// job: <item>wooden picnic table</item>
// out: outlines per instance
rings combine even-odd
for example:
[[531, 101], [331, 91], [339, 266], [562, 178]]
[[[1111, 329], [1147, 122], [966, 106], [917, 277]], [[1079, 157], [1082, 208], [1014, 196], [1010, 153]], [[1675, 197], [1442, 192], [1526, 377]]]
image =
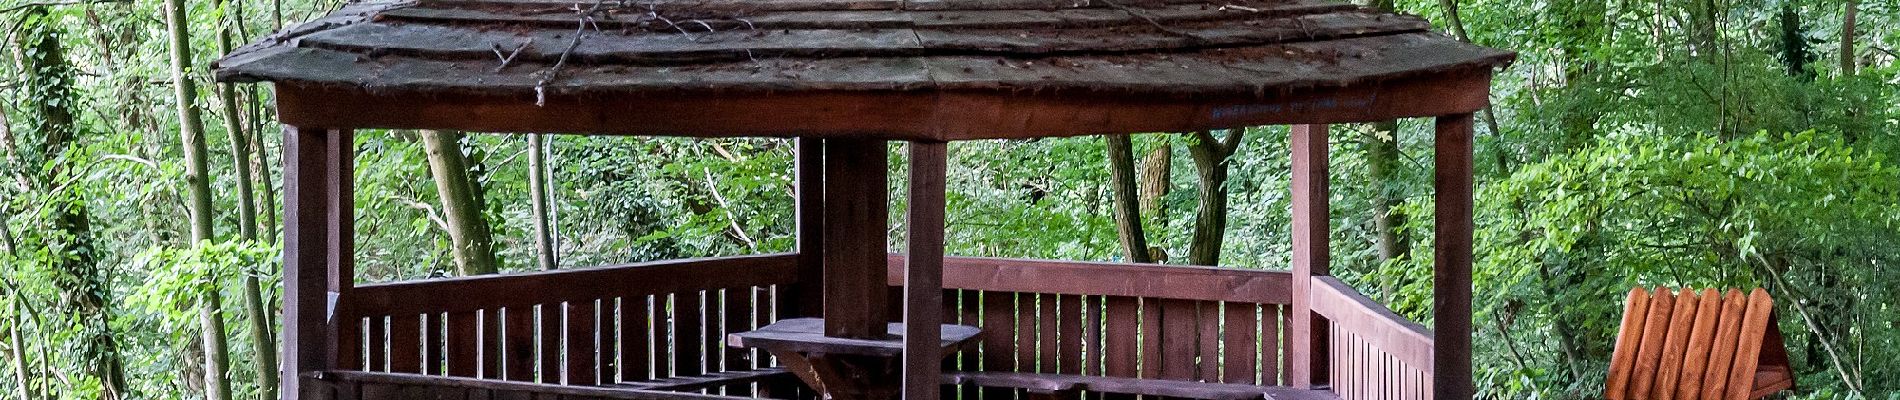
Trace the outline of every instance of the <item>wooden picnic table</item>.
[[[793, 318], [779, 321], [755, 330], [728, 335], [728, 345], [741, 348], [760, 348], [776, 356], [786, 368], [814, 389], [835, 400], [888, 399], [897, 398], [902, 381], [898, 375], [904, 349], [903, 335], [906, 328], [905, 323], [887, 323], [887, 335], [880, 338], [849, 338], [826, 336], [824, 318]], [[942, 324], [940, 330], [941, 354], [951, 354], [976, 343], [981, 330], [973, 326]]]

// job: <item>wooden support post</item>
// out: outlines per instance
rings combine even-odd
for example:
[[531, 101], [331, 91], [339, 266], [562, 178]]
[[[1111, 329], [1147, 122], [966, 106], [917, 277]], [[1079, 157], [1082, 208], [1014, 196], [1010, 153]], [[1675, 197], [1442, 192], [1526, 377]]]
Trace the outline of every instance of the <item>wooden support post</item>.
[[1471, 359], [1472, 315], [1473, 187], [1472, 157], [1473, 147], [1473, 115], [1468, 113], [1437, 117], [1436, 122], [1434, 186], [1435, 196], [1434, 247], [1434, 332], [1433, 399], [1470, 399], [1475, 392]]
[[798, 272], [797, 286], [799, 290], [793, 295], [781, 294], [781, 312], [803, 317], [820, 317], [823, 311], [824, 276], [824, 245], [825, 199], [824, 158], [825, 142], [822, 138], [795, 138], [795, 184], [796, 244]]
[[947, 144], [942, 142], [911, 142], [909, 146], [911, 162], [907, 224], [908, 228], [908, 255], [906, 259], [904, 324], [905, 328], [903, 364], [903, 400], [936, 400], [942, 394], [939, 390], [943, 360], [940, 325], [943, 317], [943, 274], [945, 191], [947, 162]]
[[1328, 322], [1311, 310], [1312, 277], [1330, 275], [1329, 252], [1329, 145], [1326, 125], [1293, 125], [1291, 133], [1293, 255], [1292, 302], [1290, 324], [1286, 333], [1287, 375], [1291, 386], [1304, 389], [1329, 383]]
[[339, 362], [339, 352], [356, 350], [338, 347], [339, 338], [358, 333], [340, 330], [338, 326], [356, 326], [333, 319], [336, 302], [348, 293], [353, 285], [353, 155], [354, 151], [353, 134], [348, 130], [329, 130], [287, 126], [284, 133], [285, 185], [284, 282], [285, 286], [283, 363], [280, 392], [288, 400], [297, 400], [303, 392], [300, 386], [302, 373], [336, 369]]
[[889, 312], [886, 279], [889, 252], [887, 242], [889, 189], [887, 141], [876, 139], [829, 139], [826, 144], [824, 163], [825, 202], [823, 236], [824, 315], [826, 336], [853, 338], [880, 338], [885, 336]]

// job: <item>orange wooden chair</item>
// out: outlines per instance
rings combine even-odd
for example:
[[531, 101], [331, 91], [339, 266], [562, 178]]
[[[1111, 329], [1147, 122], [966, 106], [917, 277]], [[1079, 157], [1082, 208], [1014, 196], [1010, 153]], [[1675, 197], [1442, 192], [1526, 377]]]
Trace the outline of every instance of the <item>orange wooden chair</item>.
[[1679, 295], [1666, 288], [1657, 288], [1652, 292], [1636, 287], [1629, 292], [1607, 379], [1605, 397], [1612, 400], [1634, 399], [1735, 400], [1757, 399], [1793, 387], [1794, 382], [1782, 336], [1776, 325], [1772, 300], [1765, 290], [1758, 288], [1745, 297], [1741, 291], [1732, 289], [1723, 295], [1714, 289], [1685, 289]]

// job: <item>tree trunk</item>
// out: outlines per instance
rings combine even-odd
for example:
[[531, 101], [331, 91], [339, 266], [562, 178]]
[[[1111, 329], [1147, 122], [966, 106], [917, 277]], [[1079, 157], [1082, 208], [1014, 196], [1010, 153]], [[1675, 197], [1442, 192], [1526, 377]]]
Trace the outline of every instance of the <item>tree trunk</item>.
[[479, 183], [470, 178], [467, 158], [460, 147], [463, 134], [456, 132], [425, 130], [419, 132], [437, 189], [453, 248], [452, 253], [460, 275], [467, 276], [490, 274], [497, 271], [497, 267], [490, 228], [483, 217], [481, 201], [477, 196]]
[[1410, 251], [1411, 244], [1409, 238], [1401, 231], [1406, 220], [1404, 213], [1393, 208], [1397, 201], [1393, 192], [1398, 185], [1397, 169], [1401, 155], [1398, 143], [1396, 119], [1373, 124], [1373, 133], [1363, 136], [1362, 143], [1366, 159], [1368, 176], [1372, 190], [1371, 199], [1371, 210], [1377, 238], [1378, 262], [1384, 263], [1394, 259], [1405, 257]]
[[558, 267], [550, 223], [550, 208], [548, 190], [549, 185], [545, 158], [547, 149], [543, 135], [531, 133], [528, 137], [529, 157], [529, 180], [533, 225], [536, 242], [536, 252], [540, 270], [554, 270]]
[[200, 331], [205, 359], [204, 380], [206, 387], [206, 398], [210, 400], [227, 400], [232, 398], [231, 386], [225, 373], [228, 369], [228, 350], [221, 310], [221, 298], [217, 282], [213, 280], [200, 302], [199, 313]]
[[33, 178], [38, 190], [61, 192], [47, 194], [56, 198], [48, 201], [53, 220], [48, 226], [54, 233], [47, 247], [65, 249], [66, 256], [53, 258], [54, 279], [72, 322], [82, 326], [77, 358], [85, 372], [99, 380], [105, 399], [121, 399], [128, 395], [124, 375], [124, 366], [110, 322], [110, 293], [105, 275], [98, 263], [86, 205], [77, 192], [53, 182], [71, 167], [67, 162], [46, 163], [65, 150], [75, 139], [72, 88], [74, 72], [67, 60], [59, 38], [61, 28], [47, 17], [46, 7], [35, 5], [21, 10], [17, 31], [19, 58], [24, 74], [21, 87], [36, 93], [30, 107], [36, 118], [35, 130], [42, 135], [42, 145], [37, 153], [41, 159], [29, 160], [24, 164], [38, 172]]
[[1854, 76], [1857, 72], [1857, 66], [1854, 43], [1857, 32], [1857, 13], [1858, 0], [1846, 0], [1841, 31], [1840, 56], [1840, 66], [1843, 76]]
[[1226, 221], [1228, 193], [1225, 183], [1228, 176], [1229, 159], [1238, 147], [1243, 138], [1244, 128], [1229, 129], [1223, 139], [1218, 139], [1208, 131], [1194, 132], [1194, 138], [1189, 148], [1199, 178], [1198, 191], [1200, 199], [1188, 255], [1188, 263], [1194, 265], [1218, 265]]
[[[199, 246], [214, 240], [213, 221], [214, 210], [209, 182], [205, 138], [202, 118], [196, 106], [196, 86], [188, 75], [192, 59], [184, 0], [165, 0], [165, 7], [170, 43], [171, 71], [186, 167], [186, 178], [190, 200], [191, 246]], [[219, 285], [214, 274], [207, 277], [210, 292], [201, 299], [199, 306], [199, 326], [205, 352], [204, 357], [205, 394], [208, 400], [229, 400], [231, 395], [230, 383], [225, 379], [228, 363], [219, 296], [215, 295]]]
[[37, 400], [37, 394], [32, 390], [25, 356], [23, 334], [20, 328], [23, 318], [24, 309], [21, 305], [22, 300], [17, 293], [10, 293], [13, 301], [11, 305], [13, 310], [9, 324], [9, 350], [12, 367], [16, 373], [18, 392], [21, 400]]
[[1115, 218], [1119, 240], [1128, 261], [1136, 263], [1152, 263], [1143, 227], [1139, 202], [1138, 185], [1133, 156], [1133, 145], [1129, 134], [1103, 136], [1106, 142], [1106, 153], [1112, 181], [1111, 190], [1114, 201]]
[[[1168, 222], [1167, 208], [1165, 201], [1167, 194], [1171, 192], [1173, 187], [1171, 178], [1172, 164], [1172, 139], [1164, 135], [1154, 142], [1154, 147], [1141, 161], [1139, 174], [1140, 184], [1138, 190], [1140, 194], [1141, 212], [1144, 218], [1144, 226], [1165, 230]], [[1151, 262], [1166, 263], [1169, 257], [1164, 247], [1150, 243], [1148, 252]]]

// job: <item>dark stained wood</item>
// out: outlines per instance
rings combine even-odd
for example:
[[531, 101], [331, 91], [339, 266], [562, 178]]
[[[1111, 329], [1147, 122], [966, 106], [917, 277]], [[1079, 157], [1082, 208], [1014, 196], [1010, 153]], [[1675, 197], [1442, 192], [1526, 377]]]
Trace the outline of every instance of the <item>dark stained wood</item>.
[[737, 286], [760, 286], [795, 282], [794, 257], [788, 253], [711, 259], [674, 260], [599, 267], [364, 285], [355, 289], [351, 296], [342, 299], [339, 312], [348, 315], [390, 315], [408, 313], [467, 311], [489, 307], [587, 300], [624, 295], [669, 293], [678, 291]]
[[673, 294], [671, 301], [673, 357], [673, 376], [684, 376], [701, 375], [706, 372], [704, 361], [705, 343], [701, 340], [705, 327], [701, 302], [703, 294], [697, 290]]
[[1192, 301], [1176, 300], [1160, 300], [1158, 310], [1160, 314], [1160, 329], [1154, 330], [1158, 344], [1146, 344], [1160, 349], [1159, 369], [1158, 379], [1188, 381], [1195, 380], [1198, 369], [1195, 362], [1198, 355], [1198, 334], [1199, 326], [1196, 320], [1197, 303]]
[[1139, 355], [1139, 344], [1137, 336], [1140, 321], [1138, 317], [1139, 303], [1138, 298], [1119, 296], [1107, 296], [1105, 302], [1107, 319], [1104, 343], [1105, 366], [1104, 371], [1106, 376], [1119, 377], [1138, 377], [1137, 363]]
[[881, 328], [890, 315], [888, 302], [881, 301], [886, 284], [879, 275], [886, 266], [889, 192], [887, 142], [882, 140], [836, 139], [827, 141], [825, 163], [826, 208], [824, 233], [825, 251], [824, 257], [825, 279], [824, 289], [826, 334], [835, 337], [873, 339], [885, 333]]
[[652, 299], [652, 295], [621, 296], [618, 313], [621, 326], [619, 341], [619, 350], [621, 357], [619, 376], [621, 382], [645, 381], [652, 379], [652, 348], [653, 342], [651, 326], [653, 322], [650, 312]]
[[355, 148], [351, 131], [286, 125], [284, 135], [285, 172], [284, 295], [284, 325], [283, 365], [280, 392], [290, 397], [302, 396], [301, 373], [335, 369], [351, 357], [338, 355], [350, 352], [339, 345], [340, 327], [331, 324], [330, 303], [332, 296], [352, 295], [354, 283], [353, 173]]
[[1339, 328], [1357, 336], [1358, 340], [1412, 365], [1430, 365], [1434, 357], [1434, 332], [1419, 324], [1409, 321], [1387, 308], [1353, 290], [1350, 286], [1333, 276], [1314, 277], [1313, 295], [1315, 311], [1325, 316]]
[[1018, 347], [1015, 322], [1015, 293], [987, 291], [982, 293], [982, 307], [983, 319], [981, 327], [983, 333], [982, 346], [982, 371], [1017, 371], [1014, 351]]
[[303, 379], [321, 382], [346, 382], [363, 385], [363, 399], [409, 399], [398, 393], [409, 392], [427, 393], [438, 390], [451, 391], [487, 390], [495, 399], [518, 398], [532, 398], [537, 395], [587, 399], [652, 400], [733, 400], [742, 398], [666, 391], [620, 388], [581, 386], [489, 380], [461, 377], [451, 377], [410, 374], [343, 371], [320, 371], [307, 374]]
[[660, 380], [616, 384], [615, 386], [641, 389], [683, 391], [717, 388], [792, 377], [792, 373], [782, 368], [768, 368], [755, 370], [715, 372], [704, 375], [685, 377], [678, 377]]
[[1216, 302], [1196, 302], [1195, 320], [1198, 325], [1195, 330], [1196, 341], [1198, 345], [1196, 365], [1196, 381], [1211, 382], [1221, 382], [1221, 342], [1222, 326], [1220, 304]]
[[447, 329], [445, 340], [445, 371], [449, 376], [477, 377], [480, 355], [479, 334], [481, 330], [477, 311], [464, 311], [448, 314], [446, 323]]
[[1053, 373], [1057, 372], [1060, 355], [1059, 321], [1061, 317], [1058, 313], [1058, 295], [1052, 294], [1038, 294], [1033, 314], [1037, 320], [1036, 353], [1037, 372]]
[[[1290, 302], [1290, 274], [1282, 271], [1148, 264], [1109, 263], [945, 256], [944, 285], [949, 288], [1075, 295], [1100, 295], [1189, 300], [1285, 304]], [[886, 281], [892, 285], [902, 285], [903, 255], [891, 255]]]
[[422, 372], [429, 375], [441, 375], [444, 371], [444, 331], [445, 323], [443, 314], [431, 312], [423, 315], [422, 324], [422, 349], [420, 353], [422, 358]]
[[963, 372], [946, 374], [945, 380], [949, 382], [989, 386], [1011, 387], [1042, 391], [1085, 390], [1112, 393], [1194, 399], [1229, 400], [1258, 399], [1264, 398], [1277, 400], [1338, 399], [1338, 395], [1323, 391], [1236, 384], [1073, 375], [1018, 372]]
[[[723, 322], [717, 334], [707, 338], [709, 345], [719, 350], [723, 356], [720, 371], [743, 371], [753, 369], [748, 356], [748, 349], [736, 348], [727, 345], [724, 340], [729, 334], [753, 330], [755, 327], [752, 321], [756, 288], [729, 288], [722, 290], [722, 312]], [[768, 299], [758, 298], [760, 306], [769, 306]]]
[[1083, 357], [1080, 373], [1090, 375], [1105, 375], [1104, 363], [1105, 359], [1104, 324], [1105, 300], [1104, 296], [1091, 296], [1082, 296], [1084, 316], [1081, 320], [1083, 327], [1083, 343], [1087, 357]]
[[1470, 398], [1475, 392], [1471, 353], [1472, 323], [1472, 247], [1473, 229], [1472, 114], [1465, 113], [1438, 117], [1435, 122], [1436, 127], [1434, 161], [1434, 233], [1433, 237], [1434, 269], [1433, 331], [1436, 332], [1433, 368], [1435, 378], [1433, 397], [1439, 399]]
[[1036, 314], [1038, 294], [1034, 293], [1016, 293], [1012, 311], [1017, 325], [1016, 329], [1015, 348], [1013, 349], [1016, 371], [1031, 372], [1038, 372], [1040, 368], [1038, 347], [1040, 340], [1038, 333], [1041, 323]]
[[534, 369], [537, 364], [536, 351], [538, 344], [534, 339], [535, 321], [534, 306], [524, 305], [509, 305], [505, 311], [505, 335], [504, 340], [505, 352], [504, 371], [506, 380], [526, 382], [534, 381]]
[[562, 304], [558, 302], [541, 303], [537, 308], [536, 313], [538, 326], [536, 336], [539, 348], [538, 366], [536, 368], [537, 383], [561, 383], [564, 378], [562, 371], [563, 363], [562, 359], [564, 336], [563, 338], [564, 309]]
[[1085, 296], [1065, 295], [1058, 298], [1058, 310], [1053, 314], [1059, 322], [1059, 343], [1055, 343], [1054, 347], [1058, 349], [1057, 372], [1065, 374], [1083, 374], [1082, 367], [1084, 335], [1084, 324], [1094, 319], [1086, 318], [1083, 314]]
[[1140, 325], [1139, 329], [1140, 345], [1139, 349], [1141, 366], [1137, 377], [1151, 379], [1160, 378], [1167, 363], [1164, 359], [1162, 352], [1165, 345], [1162, 304], [1164, 300], [1148, 298], [1140, 299], [1139, 316]]
[[598, 320], [596, 301], [570, 301], [564, 305], [565, 322], [564, 331], [565, 345], [562, 352], [566, 362], [562, 369], [563, 375], [562, 383], [570, 385], [596, 385], [601, 383], [597, 362], [600, 356], [597, 352], [596, 339], [597, 333], [602, 331]]
[[[1269, 124], [1363, 122], [1382, 118], [1424, 116], [1476, 111], [1487, 104], [1488, 70], [1429, 77], [1386, 77], [1372, 84], [1335, 89], [1300, 86], [1254, 94], [1250, 85], [1244, 95], [1202, 96], [1186, 99], [1074, 90], [1015, 91], [1005, 95], [971, 90], [932, 95], [910, 92], [840, 90], [728, 92], [715, 96], [679, 91], [635, 95], [571, 95], [555, 90], [537, 107], [533, 93], [499, 94], [415, 93], [428, 101], [409, 98], [386, 88], [289, 82], [278, 84], [279, 110], [285, 123], [308, 124], [324, 123], [389, 128], [437, 128], [491, 132], [573, 132], [599, 134], [654, 134], [700, 136], [743, 136], [882, 137], [905, 140], [955, 140], [1057, 136], [1154, 131], [1173, 131]], [[349, 68], [355, 58], [319, 58], [286, 65], [322, 65], [326, 68]], [[1168, 65], [1162, 70], [1193, 70], [1193, 65]], [[446, 65], [431, 74], [462, 74]], [[1208, 59], [1206, 67], [1228, 68]], [[330, 57], [319, 52], [307, 57]]]
[[367, 321], [366, 332], [366, 342], [365, 342], [367, 357], [364, 370], [369, 371], [387, 371], [388, 360], [387, 349], [388, 339], [387, 316], [377, 316], [363, 319]]
[[390, 332], [390, 366], [389, 371], [396, 373], [421, 373], [423, 356], [423, 334], [420, 314], [391, 315]]
[[1310, 388], [1330, 382], [1324, 372], [1329, 371], [1329, 357], [1319, 351], [1328, 348], [1327, 322], [1313, 313], [1311, 298], [1314, 287], [1312, 277], [1330, 275], [1329, 250], [1330, 220], [1328, 202], [1329, 161], [1327, 127], [1323, 125], [1294, 125], [1291, 132], [1292, 218], [1293, 231], [1292, 246], [1292, 297], [1286, 343], [1288, 385], [1297, 388]]
[[1260, 331], [1259, 317], [1260, 305], [1247, 303], [1229, 302], [1223, 304], [1222, 333], [1222, 361], [1221, 382], [1239, 384], [1259, 384], [1259, 366], [1264, 363], [1275, 363], [1279, 361], [1274, 358], [1259, 358], [1258, 341], [1264, 335], [1274, 335], [1278, 332]]
[[945, 193], [948, 145], [941, 142], [913, 142], [908, 144], [911, 164], [909, 175], [909, 207], [907, 217], [908, 241], [907, 245], [909, 257], [906, 264], [903, 320], [905, 328], [903, 342], [903, 398], [907, 400], [936, 400], [941, 394], [938, 383], [945, 354], [941, 346], [944, 303], [943, 272]]
[[824, 140], [816, 138], [796, 138], [795, 142], [795, 212], [798, 289], [804, 296], [781, 296], [788, 304], [781, 305], [787, 310], [793, 310], [800, 316], [822, 316], [823, 306], [824, 225], [825, 221], [824, 185]]

